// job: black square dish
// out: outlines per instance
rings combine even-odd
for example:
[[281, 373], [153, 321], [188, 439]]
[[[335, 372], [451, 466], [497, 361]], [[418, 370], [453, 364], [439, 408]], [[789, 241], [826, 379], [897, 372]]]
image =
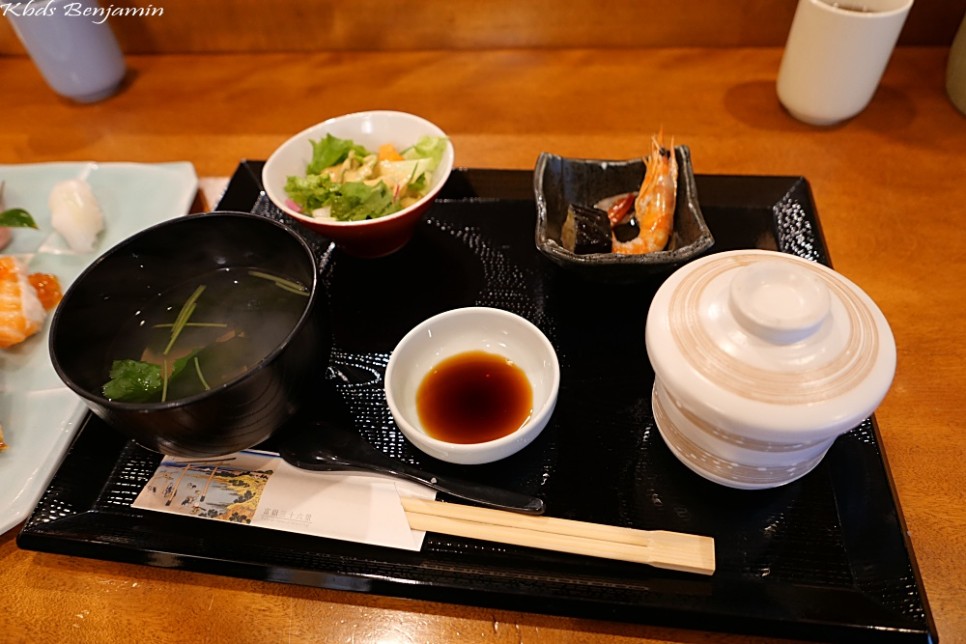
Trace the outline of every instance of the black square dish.
[[675, 146], [678, 165], [678, 185], [673, 232], [665, 250], [639, 255], [625, 255], [613, 253], [577, 254], [567, 249], [561, 240], [563, 226], [571, 204], [591, 206], [606, 198], [638, 190], [645, 174], [645, 164], [642, 158], [619, 161], [568, 158], [548, 153], [541, 153], [534, 174], [534, 194], [537, 207], [536, 246], [547, 258], [565, 268], [577, 271], [589, 278], [611, 281], [633, 281], [672, 271], [686, 262], [696, 258], [713, 246], [714, 240], [700, 208], [689, 147]]

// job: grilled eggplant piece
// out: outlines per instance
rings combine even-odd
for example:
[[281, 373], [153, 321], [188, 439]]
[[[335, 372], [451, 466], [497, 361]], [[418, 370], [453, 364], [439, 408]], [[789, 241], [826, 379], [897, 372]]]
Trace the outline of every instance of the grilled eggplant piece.
[[566, 249], [576, 254], [610, 253], [612, 244], [610, 223], [606, 212], [594, 207], [577, 204], [571, 204], [561, 230], [561, 241]]

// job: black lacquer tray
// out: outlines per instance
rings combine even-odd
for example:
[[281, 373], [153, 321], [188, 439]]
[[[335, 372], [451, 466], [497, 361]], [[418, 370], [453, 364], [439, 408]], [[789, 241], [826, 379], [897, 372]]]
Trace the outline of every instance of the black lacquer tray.
[[[307, 233], [322, 258], [333, 321], [334, 351], [315, 407], [280, 433], [279, 441], [295, 426], [314, 417], [347, 420], [389, 455], [450, 474], [541, 496], [554, 516], [647, 529], [663, 529], [714, 536], [718, 569], [711, 577], [431, 534], [419, 554], [133, 509], [129, 506], [161, 458], [125, 440], [90, 415], [17, 542], [27, 549], [330, 588], [554, 614], [771, 636], [822, 640], [928, 642], [937, 638], [883, 458], [874, 417], [839, 439], [819, 467], [799, 481], [773, 491], [735, 491], [705, 481], [676, 461], [656, 432], [650, 408], [651, 373], [644, 346], [644, 316], [660, 278], [632, 285], [591, 283], [552, 264], [535, 250], [532, 174], [520, 171], [456, 170], [410, 244], [401, 252], [380, 260], [353, 260]], [[530, 447], [503, 462], [466, 468], [435, 461], [412, 448], [394, 428], [381, 388], [381, 376], [392, 347], [413, 325], [440, 311], [466, 305], [496, 306], [523, 315], [542, 328], [558, 351], [563, 376], [559, 402], [550, 425]], [[697, 176], [701, 207], [716, 240], [713, 251], [753, 247], [775, 249], [830, 263], [807, 182], [801, 177]], [[260, 192], [260, 162], [241, 163], [218, 209], [251, 211], [283, 219]]]

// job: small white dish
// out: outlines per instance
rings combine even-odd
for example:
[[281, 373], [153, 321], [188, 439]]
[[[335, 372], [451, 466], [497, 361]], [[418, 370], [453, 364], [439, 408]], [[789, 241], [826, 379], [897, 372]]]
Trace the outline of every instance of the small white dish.
[[648, 355], [655, 373], [652, 403], [656, 425], [671, 451], [689, 468], [709, 480], [738, 489], [763, 489], [784, 485], [809, 473], [822, 459], [837, 437], [855, 427], [872, 414], [890, 388], [896, 365], [895, 341], [885, 318], [873, 301], [856, 285], [830, 268], [789, 254], [760, 250], [739, 250], [705, 256], [676, 271], [658, 290], [649, 309], [645, 333]]
[[[500, 309], [484, 307], [468, 307], [448, 311], [425, 320], [403, 337], [390, 356], [385, 377], [385, 388], [388, 405], [397, 425], [407, 439], [423, 452], [440, 460], [460, 464], [483, 464], [503, 459], [523, 449], [537, 437], [550, 420], [558, 395], [560, 380], [559, 362], [552, 344], [536, 326], [522, 317]], [[473, 350], [503, 356], [521, 369], [529, 381], [532, 392], [532, 406], [530, 416], [522, 426], [504, 437], [478, 443], [452, 443], [429, 436], [422, 426], [417, 406], [417, 392], [425, 376], [441, 361]]]
[[[194, 167], [188, 162], [153, 164], [125, 163], [59, 162], [36, 164], [0, 165], [0, 180], [5, 181], [4, 200], [7, 207], [20, 207], [30, 211], [39, 229], [17, 229], [5, 253], [15, 255], [27, 262], [29, 271], [51, 273], [57, 276], [64, 291], [85, 268], [107, 249], [143, 228], [188, 212], [196, 194], [198, 182]], [[87, 412], [84, 403], [59, 380], [50, 361], [48, 346], [49, 314], [44, 329], [22, 343], [0, 352], [0, 421], [3, 425], [8, 449], [0, 454], [0, 534], [20, 523], [33, 510]], [[105, 228], [98, 238], [94, 252], [81, 254], [69, 250], [51, 226], [47, 201], [52, 187], [59, 181], [79, 177], [87, 178], [104, 213]]]

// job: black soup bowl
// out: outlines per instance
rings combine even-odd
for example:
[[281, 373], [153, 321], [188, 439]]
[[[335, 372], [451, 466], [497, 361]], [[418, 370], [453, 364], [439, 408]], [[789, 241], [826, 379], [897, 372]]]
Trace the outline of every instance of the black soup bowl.
[[[285, 424], [311, 397], [327, 365], [331, 345], [327, 301], [314, 253], [296, 233], [270, 219], [246, 213], [218, 212], [181, 217], [158, 224], [124, 240], [93, 262], [70, 286], [52, 317], [49, 345], [51, 360], [58, 375], [104, 422], [144, 447], [167, 455], [194, 458], [222, 456], [255, 446]], [[179, 315], [188, 311], [191, 297], [178, 296], [184, 305], [162, 303], [206, 280], [221, 279], [227, 273], [261, 285], [255, 277], [269, 283], [267, 298], [274, 302], [283, 295], [274, 291], [299, 286], [298, 299], [282, 326], [274, 331], [278, 340], [239, 369], [235, 362], [229, 378], [219, 384], [209, 384], [189, 352], [179, 371], [164, 379], [164, 394], [175, 378], [195, 376], [189, 372], [196, 368], [200, 387], [184, 396], [141, 401], [105, 396], [103, 390], [116, 360], [146, 361], [144, 345], [131, 340], [143, 326], [169, 327], [173, 336]], [[187, 316], [180, 326], [188, 338], [201, 332], [205, 317], [218, 317], [210, 308], [218, 297], [213, 289], [196, 300], [197, 317]], [[263, 300], [243, 304], [256, 311], [254, 328], [224, 330], [218, 341], [246, 338], [250, 344], [269, 338], [258, 309]], [[146, 312], [161, 309], [166, 325], [153, 325]], [[152, 359], [170, 372], [177, 352], [172, 352], [171, 361], [157, 359], [158, 349]], [[161, 367], [156, 369], [155, 387], [161, 380]], [[207, 313], [202, 308], [202, 298], [208, 296]], [[272, 309], [264, 317], [277, 320]]]

